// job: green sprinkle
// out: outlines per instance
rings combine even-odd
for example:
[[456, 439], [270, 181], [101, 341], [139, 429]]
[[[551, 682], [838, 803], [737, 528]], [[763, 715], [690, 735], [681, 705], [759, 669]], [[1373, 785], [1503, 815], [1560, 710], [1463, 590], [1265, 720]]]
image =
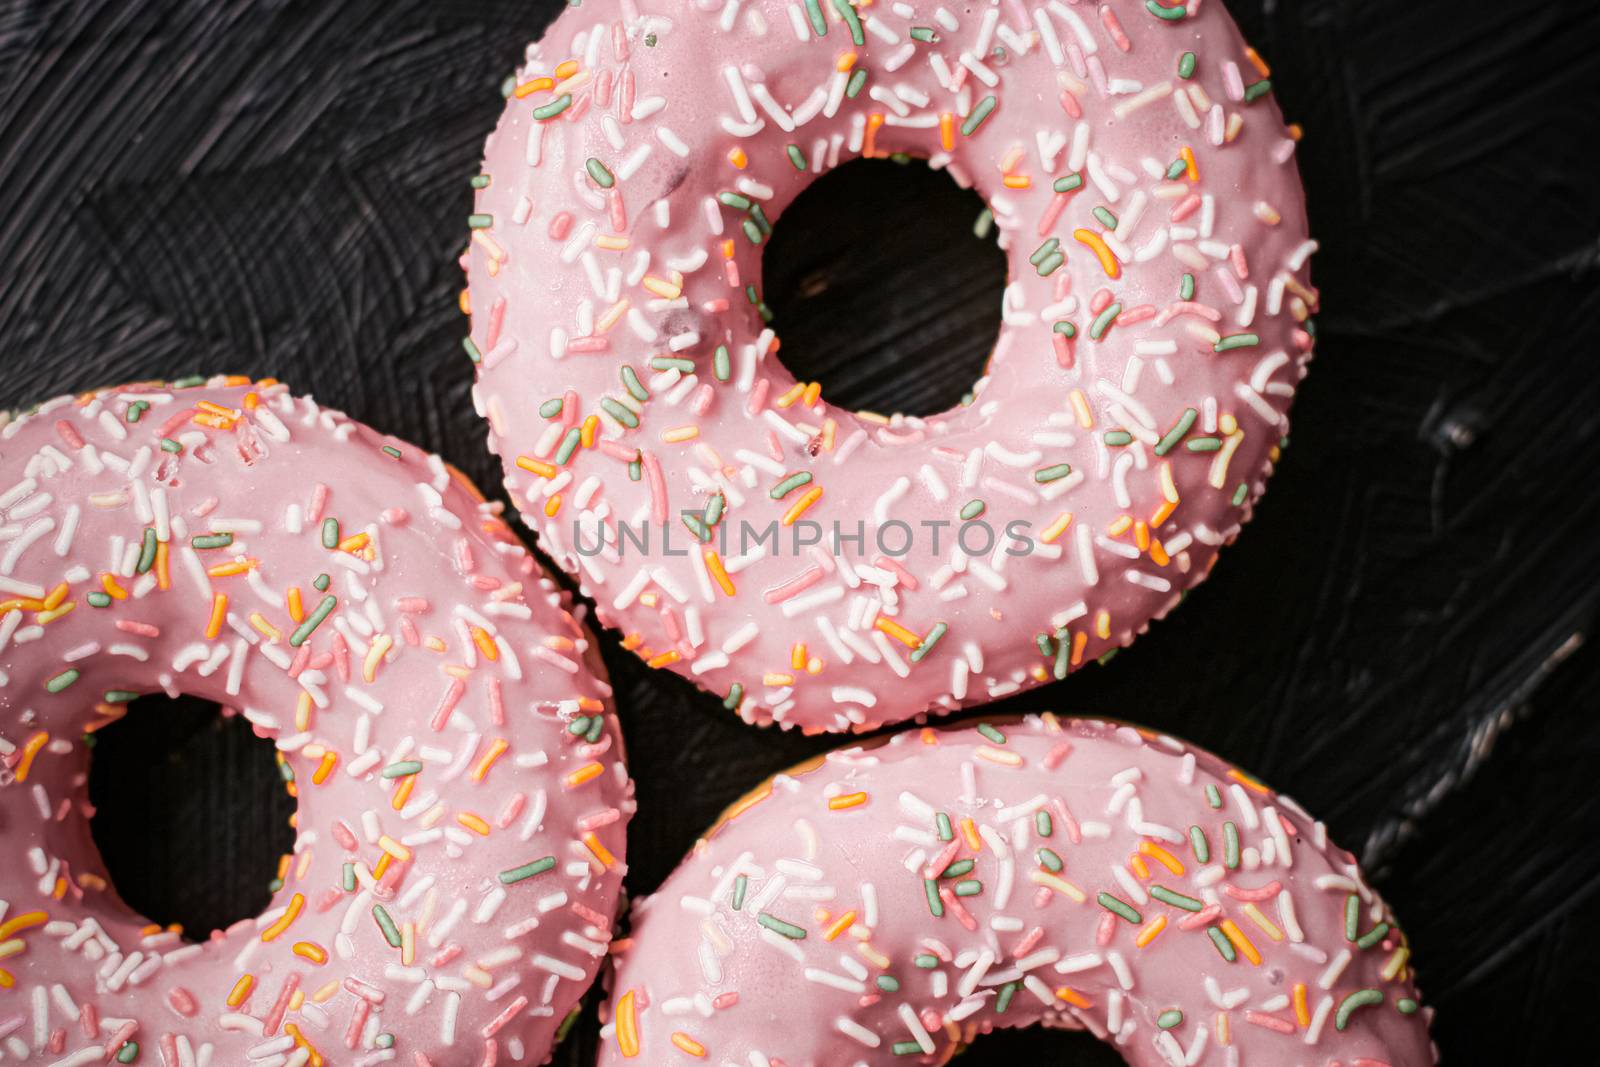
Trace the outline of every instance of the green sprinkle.
[[967, 897], [982, 894], [982, 882], [975, 879], [966, 879], [955, 884], [954, 892], [957, 897]]
[[1369, 949], [1381, 942], [1388, 933], [1390, 928], [1387, 922], [1379, 922], [1375, 927], [1355, 940], [1357, 947], [1363, 950]]
[[953, 862], [938, 875], [940, 879], [956, 878], [969, 873], [974, 869], [975, 861], [971, 859], [961, 859]]
[[607, 396], [600, 399], [600, 407], [627, 428], [636, 428], [640, 422], [632, 411], [612, 397]]
[[147, 527], [143, 533], [141, 552], [136, 567], [136, 573], [141, 574], [147, 573], [153, 565], [158, 551], [158, 543], [155, 528]]
[[1131, 444], [1133, 440], [1132, 434], [1125, 430], [1118, 429], [1106, 432], [1103, 439], [1106, 445], [1110, 447], [1121, 447]]
[[1335, 1025], [1337, 1030], [1342, 1032], [1348, 1027], [1352, 1014], [1362, 1007], [1382, 1004], [1385, 998], [1382, 992], [1375, 988], [1368, 987], [1354, 991], [1345, 997], [1339, 1004], [1335, 1012]]
[[741, 227], [748, 240], [754, 245], [761, 245], [763, 238], [761, 230], [752, 219], [746, 218], [741, 221]]
[[850, 0], [833, 0], [834, 6], [849, 27], [853, 43], [858, 46], [865, 44], [865, 39], [862, 24]]
[[394, 446], [388, 445], [384, 445], [381, 450], [386, 454], [395, 459], [402, 459], [402, 454], [400, 449]]
[[719, 344], [715, 349], [713, 355], [713, 373], [717, 380], [724, 382], [729, 380], [731, 373], [731, 365], [730, 352], [726, 344]]
[[1054, 191], [1058, 193], [1065, 193], [1081, 188], [1084, 182], [1083, 175], [1075, 172], [1056, 179], [1053, 184]]
[[591, 744], [597, 743], [604, 729], [605, 722], [602, 716], [596, 715], [591, 718], [588, 730], [584, 736], [584, 740]]
[[572, 426], [567, 430], [554, 456], [555, 463], [562, 466], [568, 462], [581, 443], [582, 432], [578, 426]]
[[875, 979], [875, 983], [880, 990], [884, 992], [893, 993], [899, 991], [900, 987], [898, 980], [889, 975], [880, 975]]
[[1231, 963], [1236, 960], [1236, 952], [1232, 944], [1218, 927], [1212, 926], [1206, 928], [1208, 935], [1225, 961]]
[[740, 873], [735, 880], [732, 892], [731, 906], [733, 910], [738, 911], [742, 909], [748, 888], [748, 876]]
[[1224, 865], [1229, 869], [1237, 869], [1240, 861], [1240, 842], [1237, 828], [1232, 821], [1226, 821], [1223, 826], [1224, 846], [1223, 854], [1224, 858]]
[[493, 227], [494, 223], [494, 218], [492, 214], [476, 213], [468, 216], [468, 223], [469, 229], [488, 229]]
[[557, 863], [555, 856], [548, 856], [530, 862], [524, 865], [499, 872], [498, 877], [500, 882], [505, 885], [511, 885], [553, 869]]
[[657, 356], [651, 358], [650, 363], [651, 368], [658, 371], [665, 371], [676, 370], [685, 374], [693, 372], [695, 367], [694, 362], [690, 359], [675, 357]]
[[1047, 257], [1036, 266], [1037, 274], [1041, 277], [1048, 277], [1061, 267], [1065, 261], [1065, 254], [1059, 251], [1053, 251]]
[[864, 67], [856, 69], [849, 78], [846, 87], [846, 96], [852, 100], [860, 93], [867, 80], [867, 73]]
[[1036, 853], [1036, 857], [1041, 865], [1053, 873], [1057, 873], [1063, 869], [1064, 864], [1057, 853], [1046, 847], [1040, 847]]
[[204, 384], [206, 380], [204, 376], [200, 375], [192, 375], [172, 381], [172, 387], [179, 389], [186, 389]]
[[1105, 207], [1098, 205], [1092, 209], [1091, 214], [1109, 230], [1115, 230], [1118, 224], [1116, 216]]
[[342, 879], [341, 883], [342, 889], [346, 892], [352, 892], [356, 891], [358, 885], [353, 862], [345, 862], [342, 867]]
[[1246, 484], [1242, 482], [1237, 487], [1230, 502], [1235, 506], [1243, 504], [1248, 494], [1248, 488]]
[[1222, 800], [1220, 792], [1216, 785], [1208, 783], [1205, 787], [1205, 793], [1209, 806], [1214, 809], [1220, 809], [1222, 806]]
[[479, 189], [487, 188], [490, 184], [490, 175], [481, 173], [472, 177], [469, 181], [470, 188]]
[[909, 31], [909, 35], [912, 39], [922, 43], [937, 43], [939, 39], [938, 35], [935, 30], [930, 27], [922, 26], [914, 26]]
[[911, 1055], [921, 1052], [920, 1042], [913, 1040], [902, 1040], [891, 1043], [891, 1052], [895, 1055]]
[[769, 492], [769, 497], [775, 500], [780, 499], [796, 489], [811, 482], [813, 476], [808, 472], [798, 472], [785, 478], [775, 485]]
[[320, 533], [322, 546], [327, 549], [336, 549], [340, 541], [340, 524], [336, 518], [329, 517], [322, 520]]
[[1202, 864], [1208, 863], [1210, 858], [1209, 842], [1202, 828], [1197, 825], [1191, 825], [1189, 832], [1192, 849], [1197, 861]]
[[196, 536], [191, 539], [191, 546], [198, 550], [204, 550], [224, 548], [231, 546], [233, 542], [233, 533], [224, 532]]
[[52, 694], [59, 693], [71, 686], [81, 677], [81, 672], [75, 668], [70, 668], [47, 680], [44, 687]]
[[952, 823], [948, 815], [943, 812], [937, 812], [935, 819], [938, 836], [943, 841], [951, 841], [954, 836]]
[[1177, 1009], [1167, 1009], [1159, 1014], [1156, 1021], [1157, 1025], [1160, 1029], [1167, 1030], [1179, 1026], [1183, 1021], [1184, 1016], [1182, 1011]]
[[914, 965], [920, 969], [936, 969], [939, 965], [939, 961], [937, 957], [928, 953], [921, 953], [914, 957]]
[[828, 28], [827, 24], [817, 0], [805, 0], [806, 11], [813, 31], [819, 38], [826, 36]]
[[692, 512], [684, 512], [681, 516], [682, 522], [699, 541], [703, 543], [709, 542], [713, 536], [709, 527], [700, 517]]
[[963, 136], [972, 136], [996, 108], [997, 100], [994, 95], [988, 95], [980, 101], [962, 124], [961, 129]]
[[1110, 327], [1122, 309], [1122, 303], [1114, 302], [1106, 307], [1092, 322], [1088, 331], [1091, 338], [1098, 341]]
[[633, 397], [641, 403], [650, 399], [650, 394], [638, 377], [631, 365], [624, 364], [620, 372], [623, 383]]
[[737, 710], [742, 703], [744, 689], [741, 683], [734, 682], [731, 686], [728, 694], [723, 703], [724, 708], [728, 710]]
[[1223, 443], [1220, 438], [1207, 436], [1193, 439], [1186, 442], [1185, 447], [1187, 451], [1197, 453], [1205, 453], [1219, 451], [1222, 447]]
[[748, 211], [754, 202], [740, 194], [732, 192], [723, 192], [718, 194], [718, 200], [722, 205], [741, 211]]
[[709, 525], [715, 526], [721, 518], [726, 505], [726, 497], [719, 491], [708, 498], [705, 510], [704, 521]]
[[117, 689], [109, 689], [103, 693], [103, 702], [110, 704], [121, 704], [130, 702], [138, 698], [140, 694], [136, 691]]
[[331, 583], [331, 577], [324, 573], [318, 575], [313, 581], [313, 586], [319, 591], [326, 591]]
[[539, 121], [547, 121], [561, 114], [572, 104], [571, 94], [565, 93], [549, 103], [533, 109], [532, 116]]
[[959, 515], [963, 521], [970, 521], [981, 516], [986, 511], [986, 503], [981, 499], [976, 498], [966, 503], [960, 510]]
[[1154, 451], [1157, 456], [1163, 456], [1173, 448], [1192, 428], [1198, 417], [1197, 409], [1190, 407], [1185, 409], [1178, 421], [1162, 438], [1155, 447]]
[[1059, 238], [1052, 237], [1039, 246], [1029, 258], [1029, 263], [1036, 266], [1048, 257], [1050, 253], [1056, 251], [1060, 244]]
[[1172, 162], [1165, 173], [1165, 178], [1170, 181], [1178, 178], [1184, 174], [1187, 169], [1187, 162], [1180, 158]]
[[1068, 476], [1073, 469], [1069, 463], [1060, 463], [1054, 465], [1038, 469], [1034, 473], [1035, 482], [1042, 484], [1052, 482]]
[[1181, 3], [1175, 7], [1164, 7], [1156, 0], [1146, 0], [1146, 7], [1155, 16], [1166, 21], [1173, 22], [1179, 21], [1185, 18], [1187, 14], [1187, 8]]
[[148, 409], [149, 405], [143, 401], [137, 401], [129, 405], [125, 413], [125, 421], [130, 424], [134, 424], [140, 421], [144, 412]]
[[163, 438], [160, 443], [160, 446], [163, 451], [172, 454], [181, 454], [183, 450], [183, 446], [177, 441], [170, 438]]
[[1345, 936], [1348, 941], [1355, 942], [1359, 934], [1360, 899], [1357, 894], [1352, 893], [1347, 896], [1345, 904]]
[[421, 761], [410, 760], [396, 762], [385, 767], [381, 772], [381, 777], [387, 779], [399, 778], [416, 774], [423, 770], [424, 765]]
[[793, 940], [801, 940], [806, 938], [807, 932], [802, 928], [765, 912], [759, 912], [756, 920], [762, 926], [773, 931], [786, 938]]
[[928, 655], [948, 631], [948, 624], [940, 620], [922, 638], [920, 645], [910, 653], [909, 658], [914, 663], [919, 662]]
[[1035, 813], [1035, 832], [1042, 837], [1050, 837], [1053, 833], [1053, 820], [1048, 811], [1041, 809]]
[[1413, 1014], [1418, 1010], [1420, 1006], [1417, 1001], [1411, 998], [1400, 998], [1396, 1003], [1396, 1009], [1401, 1013], [1407, 1015]]
[[140, 1045], [135, 1041], [130, 1040], [123, 1043], [116, 1055], [116, 1059], [119, 1064], [133, 1064], [137, 1059], [140, 1052]]
[[1185, 79], [1191, 78], [1195, 72], [1197, 59], [1192, 51], [1186, 51], [1180, 58], [1177, 71], [1179, 77]]
[[978, 732], [991, 741], [997, 744], [1007, 744], [1007, 739], [1003, 733], [988, 723], [979, 723], [976, 728]]
[[387, 911], [381, 904], [373, 904], [372, 914], [385, 938], [391, 947], [398, 948], [402, 945], [403, 939], [400, 931]]
[[942, 902], [939, 897], [936, 883], [930, 879], [923, 879], [926, 900], [931, 914], [935, 917], [942, 917], [944, 911]]
[[1041, 654], [1047, 657], [1053, 656], [1055, 654], [1053, 641], [1050, 635], [1042, 632], [1035, 634], [1035, 642]]
[[472, 363], [476, 364], [482, 362], [482, 354], [480, 350], [470, 337], [464, 337], [462, 340], [463, 347]]
[[1177, 892], [1155, 884], [1149, 891], [1151, 897], [1162, 902], [1187, 911], [1198, 912], [1204, 909], [1204, 903], [1197, 899]]
[[797, 171], [804, 172], [808, 169], [807, 162], [804, 155], [798, 146], [791, 143], [786, 146], [786, 152], [789, 160]]
[[1262, 79], [1246, 87], [1244, 93], [1244, 102], [1251, 103], [1270, 92], [1272, 87], [1270, 79]]
[[1077, 329], [1075, 325], [1069, 321], [1064, 320], [1054, 324], [1053, 328], [1053, 332], [1061, 334], [1070, 339], [1075, 337], [1077, 333]]
[[289, 641], [291, 646], [296, 647], [302, 645], [333, 610], [337, 602], [336, 596], [330, 594], [324, 596], [316, 608], [291, 634]]
[[973, 235], [980, 239], [986, 238], [993, 223], [993, 212], [989, 207], [985, 207], [979, 214], [973, 226]]
[[1239, 333], [1221, 337], [1213, 346], [1213, 352], [1222, 352], [1245, 347], [1253, 347], [1259, 344], [1259, 336], [1253, 333]]
[[1064, 679], [1067, 675], [1069, 668], [1070, 645], [1067, 639], [1069, 634], [1065, 628], [1061, 628], [1056, 631], [1055, 638], [1057, 647], [1052, 674], [1056, 680]]
[[1112, 894], [1101, 891], [1097, 897], [1098, 903], [1112, 913], [1132, 924], [1139, 925], [1142, 921], [1141, 915], [1133, 907]]
[[996, 1014], [1004, 1014], [1008, 1008], [1020, 983], [1016, 982], [1007, 982], [1001, 988], [996, 1001]]
[[628, 476], [631, 481], [637, 482], [642, 479], [642, 463], [638, 460], [632, 460], [628, 466]]
[[1195, 294], [1196, 285], [1194, 276], [1189, 273], [1184, 273], [1180, 281], [1180, 299], [1186, 301], [1192, 300]]

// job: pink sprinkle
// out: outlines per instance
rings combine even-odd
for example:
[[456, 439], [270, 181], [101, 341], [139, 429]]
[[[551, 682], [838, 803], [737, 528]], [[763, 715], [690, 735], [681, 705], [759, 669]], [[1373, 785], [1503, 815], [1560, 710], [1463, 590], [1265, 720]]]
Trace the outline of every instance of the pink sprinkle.
[[514, 1019], [528, 1004], [528, 997], [519, 995], [493, 1020], [485, 1026], [481, 1032], [485, 1038], [491, 1038]]
[[566, 346], [569, 353], [586, 354], [604, 353], [610, 349], [609, 339], [603, 336], [588, 336], [571, 339]]
[[761, 378], [752, 389], [746, 408], [747, 414], [754, 416], [760, 415], [764, 408], [770, 386], [767, 378]]
[[[598, 929], [604, 930], [610, 928], [610, 920], [605, 916], [581, 903], [575, 901], [570, 906], [570, 910]], [[647, 1006], [641, 1003], [641, 1007]]]
[[631, 69], [623, 71], [621, 90], [619, 97], [619, 109], [624, 123], [630, 122], [635, 99], [635, 76]]
[[342, 983], [344, 988], [356, 996], [371, 1003], [380, 1005], [384, 1002], [386, 995], [383, 991], [353, 976], [347, 976]]
[[308, 666], [312, 650], [311, 646], [308, 641], [300, 646], [286, 673], [290, 679], [297, 679]]
[[314, 488], [310, 504], [307, 510], [306, 521], [313, 524], [319, 522], [326, 504], [330, 491], [325, 484], [317, 483]]
[[1112, 292], [1108, 289], [1102, 288], [1095, 291], [1090, 299], [1089, 308], [1091, 313], [1097, 315], [1112, 302]]
[[152, 624], [128, 619], [119, 619], [116, 623], [117, 630], [155, 639], [160, 636], [161, 630]]
[[526, 794], [519, 791], [511, 796], [496, 820], [497, 826], [502, 829], [509, 827], [519, 816], [526, 806]]
[[1170, 220], [1174, 223], [1181, 222], [1193, 214], [1202, 205], [1202, 198], [1197, 194], [1191, 194], [1176, 205], [1171, 213]]
[[767, 603], [776, 604], [787, 600], [821, 581], [825, 576], [821, 568], [814, 566], [781, 584], [767, 589], [763, 595]]
[[594, 93], [597, 105], [603, 108], [610, 104], [612, 91], [615, 83], [614, 78], [614, 73], [609, 67], [601, 70], [596, 79]]
[[1048, 205], [1040, 220], [1037, 232], [1039, 236], [1047, 235], [1055, 225], [1061, 213], [1067, 205], [1070, 195], [1066, 193], [1056, 193]]
[[[1063, 90], [1058, 99], [1064, 111], [1073, 119], [1080, 119], [1082, 115], [1081, 107], [1075, 96], [1067, 90]], [[1079, 64], [1081, 67], [1081, 53], [1077, 52], [1076, 46], [1072, 47], [1072, 52], [1079, 57]]]
[[653, 453], [641, 451], [640, 458], [648, 480], [651, 496], [652, 521], [663, 523], [667, 518], [667, 493], [664, 475], [659, 460]]
[[737, 991], [730, 991], [719, 995], [712, 1000], [712, 1005], [715, 1010], [722, 1010], [733, 1007], [738, 1003], [739, 995]]
[[1044, 930], [1039, 926], [1035, 926], [1012, 948], [1011, 955], [1015, 958], [1019, 958], [1027, 954], [1038, 942], [1043, 936]]
[[105, 1055], [108, 1061], [138, 1030], [138, 1023], [131, 1021], [124, 1024], [116, 1031], [104, 1047]]
[[392, 507], [381, 511], [380, 516], [387, 525], [398, 527], [406, 525], [409, 520], [409, 513], [404, 507]]
[[900, 581], [908, 590], [915, 591], [919, 588], [919, 583], [903, 566], [893, 559], [884, 555], [879, 555], [873, 562], [874, 566], [891, 571], [897, 575]]
[[550, 238], [557, 241], [564, 241], [570, 231], [573, 219], [570, 213], [563, 211], [556, 214], [551, 220], [548, 231]]
[[347, 1048], [356, 1048], [366, 1020], [370, 1011], [370, 1005], [368, 1001], [358, 997], [351, 1014], [351, 1019], [346, 1031], [344, 1039]]
[[1108, 912], [1102, 914], [1098, 923], [1096, 934], [1096, 944], [1103, 947], [1109, 944], [1114, 936], [1117, 920], [1115, 916]]
[[489, 701], [491, 721], [495, 726], [504, 726], [506, 721], [501, 682], [499, 678], [491, 678], [489, 689]]
[[1159, 326], [1164, 325], [1173, 318], [1185, 314], [1191, 314], [1211, 322], [1217, 322], [1221, 320], [1221, 313], [1207, 305], [1191, 301], [1179, 301], [1169, 305], [1156, 317], [1155, 324]]
[[1071, 340], [1061, 333], [1052, 332], [1052, 342], [1055, 352], [1058, 365], [1066, 369], [1071, 369], [1075, 362], [1075, 351]]
[[1251, 1010], [1245, 1010], [1245, 1020], [1254, 1025], [1283, 1034], [1295, 1034], [1295, 1026], [1287, 1021], [1272, 1015]]
[[274, 1035], [282, 1022], [289, 1002], [300, 983], [300, 975], [292, 971], [287, 977], [276, 1001], [263, 1021], [263, 1036], [270, 1036]]
[[198, 1006], [192, 994], [187, 990], [181, 987], [175, 987], [169, 992], [168, 1001], [173, 1010], [185, 1017], [193, 1017], [198, 1010]]
[[1274, 898], [1281, 890], [1283, 886], [1276, 880], [1256, 889], [1248, 889], [1229, 884], [1223, 884], [1223, 891], [1229, 896], [1239, 900], [1257, 902]]
[[1248, 279], [1249, 273], [1247, 258], [1242, 246], [1236, 243], [1230, 249], [1229, 258], [1235, 272], [1240, 279]]
[[614, 231], [620, 234], [626, 232], [627, 226], [627, 215], [620, 186], [614, 186], [607, 194], [609, 218]]
[[359, 842], [352, 832], [342, 820], [333, 822], [331, 832], [339, 845], [348, 851], [352, 852], [359, 851]]
[[85, 445], [85, 441], [73, 426], [65, 420], [58, 420], [55, 424], [55, 429], [68, 446], [76, 451]]
[[178, 412], [165, 422], [155, 429], [154, 437], [165, 438], [169, 437], [196, 414], [197, 409], [189, 408]]
[[941, 872], [948, 867], [958, 853], [961, 847], [961, 842], [959, 838], [954, 838], [945, 847], [923, 870], [923, 878], [930, 880], [938, 878]]
[[1042, 765], [1047, 771], [1056, 769], [1072, 750], [1071, 742], [1061, 742], [1052, 748], [1043, 760]]
[[432, 729], [436, 732], [442, 731], [447, 724], [456, 706], [464, 695], [466, 687], [465, 681], [459, 678], [454, 678], [435, 711], [430, 723]]
[[703, 310], [708, 314], [716, 315], [726, 312], [730, 306], [730, 302], [725, 298], [717, 298], [706, 302], [701, 305]]
[[625, 31], [621, 19], [612, 22], [611, 28], [612, 32], [611, 37], [614, 56], [615, 60], [620, 63], [625, 62], [628, 58], [629, 53]]
[[976, 921], [949, 887], [941, 887], [938, 894], [949, 912], [954, 915], [964, 928], [971, 932], [977, 932], [978, 926]]
[[100, 1025], [97, 1006], [91, 1003], [84, 1003], [80, 1008], [79, 1020], [81, 1029], [86, 1039], [93, 1040], [98, 1033]]
[[1102, 21], [1117, 47], [1124, 52], [1130, 51], [1132, 47], [1131, 43], [1112, 8], [1108, 5], [1102, 5], [1100, 9]]
[[603, 826], [612, 824], [620, 820], [621, 814], [617, 808], [610, 808], [582, 817], [577, 824], [580, 831], [586, 832], [598, 829]]
[[334, 664], [342, 682], [348, 683], [351, 677], [349, 659], [349, 650], [348, 645], [341, 633], [335, 631], [330, 641], [332, 649]]
[[1191, 914], [1179, 920], [1178, 925], [1180, 929], [1189, 930], [1201, 928], [1220, 918], [1222, 912], [1219, 906], [1209, 905], [1200, 912]]
[[1118, 317], [1117, 325], [1123, 327], [1133, 325], [1154, 318], [1156, 314], [1155, 306], [1147, 304], [1124, 310]]
[[490, 317], [485, 336], [485, 349], [493, 349], [497, 344], [504, 320], [507, 304], [504, 296], [497, 296], [490, 309]]

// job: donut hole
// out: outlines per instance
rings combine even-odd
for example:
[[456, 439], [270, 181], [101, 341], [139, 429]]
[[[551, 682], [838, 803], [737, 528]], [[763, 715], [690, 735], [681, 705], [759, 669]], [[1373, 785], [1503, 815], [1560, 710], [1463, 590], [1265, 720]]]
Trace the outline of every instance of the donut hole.
[[1069, 1064], [1073, 1067], [1124, 1067], [1127, 1061], [1114, 1047], [1085, 1030], [1062, 1030], [1031, 1026], [1022, 1028], [996, 1030], [977, 1039], [959, 1058], [960, 1067], [1008, 1067], [1020, 1063], [1052, 1063]]
[[93, 733], [87, 792], [94, 809], [89, 828], [117, 893], [129, 907], [159, 925], [180, 924], [190, 940], [202, 940], [212, 931], [261, 913], [270, 902], [281, 857], [292, 849], [295, 834], [288, 823], [295, 810], [271, 742], [257, 737], [243, 716], [222, 714], [218, 704], [187, 695], [173, 698], [157, 694], [131, 701], [125, 717]]
[[1007, 266], [981, 196], [917, 159], [857, 159], [821, 176], [800, 193], [775, 222], [762, 256], [763, 292], [781, 346], [777, 356], [799, 382], [821, 382], [823, 398], [847, 410], [926, 417], [953, 409], [965, 400], [982, 374], [999, 332]]

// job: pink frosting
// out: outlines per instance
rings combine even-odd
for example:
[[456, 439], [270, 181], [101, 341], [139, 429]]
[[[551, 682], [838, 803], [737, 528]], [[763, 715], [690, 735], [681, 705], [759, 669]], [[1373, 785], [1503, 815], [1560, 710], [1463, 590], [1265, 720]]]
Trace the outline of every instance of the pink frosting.
[[[552, 556], [580, 577], [604, 621], [624, 631], [644, 658], [692, 677], [752, 721], [820, 730], [861, 729], [996, 698], [1066, 672], [1126, 644], [1205, 576], [1264, 488], [1311, 345], [1307, 229], [1291, 139], [1257, 66], [1220, 2], [1190, 0], [1188, 17], [1169, 22], [1140, 2], [875, 3], [855, 11], [838, 0], [590, 0], [565, 12], [530, 53], [487, 151], [470, 249], [471, 354], [480, 361], [476, 398], [506, 469], [508, 489]], [[855, 157], [919, 155], [986, 197], [1010, 264], [1002, 330], [973, 403], [931, 419], [841, 411], [792, 379], [759, 312], [763, 229], [819, 174]], [[722, 510], [708, 543], [681, 516]]]
[[702, 1063], [779, 1067], [945, 1062], [962, 1046], [994, 1028], [1034, 1025], [1090, 1029], [1138, 1066], [1307, 1064], [1412, 1067], [1435, 1061], [1402, 933], [1349, 854], [1329, 844], [1323, 827], [1297, 806], [1209, 754], [1130, 726], [1046, 715], [973, 728], [905, 731], [880, 745], [845, 749], [783, 776], [730, 811], [656, 894], [636, 905], [631, 936], [620, 951], [600, 1065]]
[[[500, 517], [438, 459], [271, 385], [219, 379], [200, 387], [137, 386], [54, 400], [0, 431], [0, 812], [8, 858], [0, 879], [0, 1045], [9, 1056], [62, 1065], [101, 1064], [138, 1043], [138, 1063], [270, 1067], [308, 1063], [479, 1065], [547, 1060], [557, 1028], [592, 980], [610, 940], [633, 801], [607, 686], [588, 634]], [[119, 717], [132, 693], [184, 692], [237, 708], [280, 750], [298, 785], [297, 837], [284, 884], [265, 913], [196, 944], [148, 925], [116, 896], [88, 830], [86, 733]]]

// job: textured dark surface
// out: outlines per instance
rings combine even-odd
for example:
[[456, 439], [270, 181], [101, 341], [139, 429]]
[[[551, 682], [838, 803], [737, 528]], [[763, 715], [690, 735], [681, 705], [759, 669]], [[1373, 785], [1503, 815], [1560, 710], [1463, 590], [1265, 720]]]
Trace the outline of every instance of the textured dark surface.
[[[1445, 1058], [1453, 1063], [1556, 1062], [1600, 995], [1590, 950], [1600, 942], [1600, 830], [1597, 618], [1600, 437], [1600, 189], [1593, 172], [1600, 9], [1586, 0], [1498, 3], [1456, 0], [1227, 0], [1274, 70], [1284, 110], [1309, 130], [1302, 148], [1324, 301], [1319, 356], [1295, 409], [1292, 444], [1257, 519], [1184, 608], [1111, 663], [1003, 705], [1125, 716], [1193, 738], [1290, 791], [1362, 857], [1406, 924]], [[0, 406], [124, 379], [224, 370], [281, 377], [368, 422], [442, 453], [493, 489], [498, 483], [470, 405], [456, 299], [470, 175], [500, 108], [499, 83], [558, 7], [554, 0], [340, 2], [0, 1]], [[880, 169], [840, 180], [883, 210], [790, 213], [787, 315], [804, 317], [785, 356], [864, 406], [927, 405], [958, 396], [981, 364], [995, 310], [980, 288], [996, 282], [967, 243], [971, 201], [896, 194]], [[607, 640], [641, 799], [630, 842], [632, 891], [653, 889], [716, 811], [758, 780], [828, 743], [748, 729], [673, 676], [649, 672]], [[149, 844], [148, 861], [118, 874], [131, 898], [177, 893], [171, 912], [201, 919], [201, 894], [227, 918], [259, 906], [264, 867], [239, 858], [260, 833], [272, 775], [200, 772], [204, 760], [262, 762], [224, 732], [175, 729], [159, 743], [177, 768], [102, 758], [100, 795], [168, 782], [205, 791], [203, 805], [127, 803], [106, 815]], [[973, 1065], [1060, 1056], [1064, 1038], [1034, 1034], [991, 1038], [962, 1060]], [[896, 330], [861, 335], [853, 290], [868, 288]], [[172, 864], [234, 876], [198, 879], [187, 897], [149, 872]], [[588, 1064], [596, 1029], [591, 1012], [557, 1062]], [[154, 817], [189, 820], [182, 835], [148, 828]], [[928, 241], [927, 219], [949, 227], [950, 241]]]

